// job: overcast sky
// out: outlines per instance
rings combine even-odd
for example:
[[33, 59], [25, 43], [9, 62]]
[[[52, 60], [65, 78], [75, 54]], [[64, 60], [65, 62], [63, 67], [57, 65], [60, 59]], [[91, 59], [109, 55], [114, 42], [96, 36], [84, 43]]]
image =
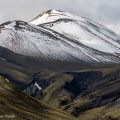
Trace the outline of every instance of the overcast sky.
[[2, 23], [11, 20], [18, 20], [29, 21], [44, 11], [50, 9], [60, 10], [69, 12], [77, 15], [86, 17], [98, 22], [108, 27], [116, 32], [120, 34], [120, 0], [0, 0], [0, 23]]

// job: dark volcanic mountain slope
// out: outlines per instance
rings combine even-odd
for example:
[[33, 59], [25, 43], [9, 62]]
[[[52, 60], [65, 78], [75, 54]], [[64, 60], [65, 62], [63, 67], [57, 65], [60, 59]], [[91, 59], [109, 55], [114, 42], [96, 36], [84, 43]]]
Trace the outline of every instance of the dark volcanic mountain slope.
[[[120, 102], [119, 104], [120, 96], [120, 70], [117, 70], [113, 72], [108, 74], [105, 76], [99, 81], [98, 81], [91, 85], [89, 85], [89, 88], [80, 94], [69, 107], [69, 110], [67, 111], [72, 111], [72, 114], [76, 116], [81, 114], [88, 110], [94, 109], [95, 108], [99, 109], [99, 107], [102, 107], [104, 109], [108, 109], [103, 112], [101, 111], [105, 118], [105, 114], [107, 117], [107, 112], [109, 111], [112, 117], [113, 114], [113, 117], [117, 115], [111, 113], [117, 110], [118, 110], [118, 117], [120, 120]], [[99, 116], [100, 115], [96, 116], [99, 117]]]
[[21, 92], [18, 90], [17, 90], [9, 84], [1, 77], [0, 78], [0, 119], [7, 120], [7, 119], [18, 120], [57, 120], [64, 120], [62, 119], [69, 120], [73, 120], [72, 117], [69, 116], [63, 112], [56, 109], [51, 108], [48, 106], [33, 98], [29, 96], [28, 96], [22, 92]]
[[40, 78], [43, 80], [40, 82], [45, 81], [49, 84], [39, 93], [35, 96], [38, 98], [42, 101], [47, 102], [45, 103], [50, 104], [55, 107], [60, 108], [66, 111], [75, 116], [79, 117], [80, 120], [91, 120], [95, 119], [112, 120], [119, 120], [120, 118], [120, 70], [112, 69], [105, 69], [101, 71], [96, 71], [84, 72], [76, 73], [62, 74], [46, 72], [47, 73], [41, 73]]

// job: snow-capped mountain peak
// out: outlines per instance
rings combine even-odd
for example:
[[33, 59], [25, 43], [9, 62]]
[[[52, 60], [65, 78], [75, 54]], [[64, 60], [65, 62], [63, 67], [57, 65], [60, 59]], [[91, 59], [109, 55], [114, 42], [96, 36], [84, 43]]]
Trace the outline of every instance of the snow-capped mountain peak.
[[[41, 14], [35, 18], [31, 21], [29, 23], [37, 25], [45, 23], [52, 22], [59, 19], [64, 19], [62, 18], [67, 19], [73, 19], [73, 18], [76, 19], [80, 19], [80, 17], [76, 16], [66, 12], [57, 10], [49, 10], [47, 11], [46, 11]], [[71, 17], [72, 15], [72, 18]]]
[[[29, 23], [21, 21], [13, 21], [5, 23], [0, 26], [0, 60], [7, 60], [3, 62], [10, 62], [10, 64], [16, 64], [21, 67], [21, 66], [30, 71], [39, 71], [43, 70], [66, 71], [78, 71], [84, 69], [89, 69], [105, 67], [120, 67], [120, 37], [116, 34], [110, 30], [103, 26], [91, 20], [81, 17], [76, 16], [66, 12], [52, 10], [48, 10], [50, 11], [45, 12]], [[36, 20], [40, 23], [36, 25], [35, 22]]]
[[61, 34], [65, 35], [67, 37], [72, 38], [81, 43], [89, 47], [91, 47], [100, 51], [111, 53], [117, 53], [120, 49], [120, 38], [117, 34], [105, 27], [100, 24], [97, 23], [91, 20], [87, 19], [83, 17], [79, 17], [72, 14], [66, 12], [53, 10], [48, 10], [50, 11], [47, 11], [37, 17], [32, 21], [29, 23], [37, 25], [41, 25], [47, 28], [49, 28], [55, 31], [56, 31]]

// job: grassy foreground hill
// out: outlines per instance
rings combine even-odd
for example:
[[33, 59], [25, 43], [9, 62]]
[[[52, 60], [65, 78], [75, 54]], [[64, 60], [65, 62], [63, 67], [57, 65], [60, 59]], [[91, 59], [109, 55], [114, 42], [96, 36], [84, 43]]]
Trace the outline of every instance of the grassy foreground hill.
[[7, 119], [18, 120], [64, 120], [75, 120], [72, 117], [65, 113], [57, 109], [54, 109], [43, 103], [38, 100], [31, 97], [16, 89], [11, 85], [2, 77], [0, 77], [0, 119], [7, 120]]

